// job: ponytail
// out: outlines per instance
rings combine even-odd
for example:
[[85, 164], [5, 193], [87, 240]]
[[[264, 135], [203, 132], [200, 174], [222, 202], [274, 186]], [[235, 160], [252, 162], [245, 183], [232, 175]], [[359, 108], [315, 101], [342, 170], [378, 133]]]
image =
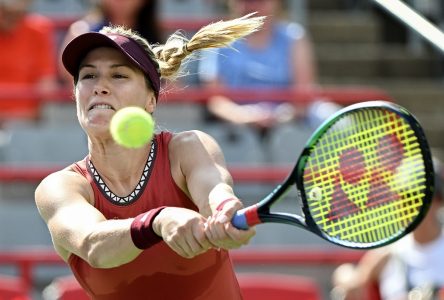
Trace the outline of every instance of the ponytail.
[[174, 79], [177, 75], [182, 62], [186, 57], [199, 50], [206, 49], [224, 47], [228, 46], [236, 40], [254, 32], [260, 29], [264, 21], [265, 17], [252, 17], [256, 13], [252, 13], [239, 18], [227, 21], [220, 21], [204, 26], [189, 40], [184, 35], [179, 32], [172, 34], [168, 39], [164, 45], [153, 45], [152, 50], [159, 66], [161, 78]]

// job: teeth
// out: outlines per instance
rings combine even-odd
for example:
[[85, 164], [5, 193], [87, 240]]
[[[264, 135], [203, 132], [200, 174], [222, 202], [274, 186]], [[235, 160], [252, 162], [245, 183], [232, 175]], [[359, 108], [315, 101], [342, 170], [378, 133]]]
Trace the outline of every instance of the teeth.
[[92, 109], [112, 109], [112, 107], [110, 105], [106, 104], [97, 104], [93, 106]]

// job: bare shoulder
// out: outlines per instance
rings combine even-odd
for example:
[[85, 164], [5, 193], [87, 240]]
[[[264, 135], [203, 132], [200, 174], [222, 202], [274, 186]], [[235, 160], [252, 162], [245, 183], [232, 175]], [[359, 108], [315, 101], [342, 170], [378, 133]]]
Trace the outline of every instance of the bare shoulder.
[[35, 194], [35, 202], [43, 218], [46, 220], [60, 207], [67, 203], [66, 202], [79, 197], [93, 201], [92, 193], [93, 195], [92, 189], [87, 179], [69, 168], [65, 168], [65, 169], [52, 173], [42, 180], [36, 189]]
[[88, 13], [81, 18], [73, 22], [70, 26], [70, 30], [77, 36], [83, 33], [88, 32], [91, 30], [91, 26], [98, 23], [103, 21], [102, 17], [98, 14], [93, 12], [89, 13]]
[[90, 25], [92, 22], [89, 17], [85, 17], [85, 18], [78, 20], [74, 22], [70, 25], [66, 36], [65, 39], [67, 42], [71, 41], [72, 39], [80, 35], [89, 31], [90, 31]]
[[174, 134], [170, 142], [170, 148], [173, 150], [178, 150], [187, 152], [196, 150], [198, 148], [206, 149], [207, 150], [218, 151], [219, 147], [217, 143], [211, 136], [204, 132], [197, 130], [189, 130], [191, 131], [186, 131]]
[[59, 171], [50, 174], [42, 180], [37, 188], [36, 192], [43, 191], [47, 189], [53, 190], [59, 187], [63, 187], [66, 185], [73, 187], [79, 184], [82, 185], [89, 182], [82, 176], [76, 172], [71, 168], [68, 167]]
[[183, 188], [186, 186], [185, 178], [196, 170], [199, 170], [211, 168], [215, 166], [225, 166], [225, 162], [224, 157], [220, 148], [216, 141], [209, 135], [201, 131], [194, 130], [192, 131], [187, 131], [175, 134], [170, 142], [169, 149], [169, 155], [171, 166], [172, 175], [178, 185]]

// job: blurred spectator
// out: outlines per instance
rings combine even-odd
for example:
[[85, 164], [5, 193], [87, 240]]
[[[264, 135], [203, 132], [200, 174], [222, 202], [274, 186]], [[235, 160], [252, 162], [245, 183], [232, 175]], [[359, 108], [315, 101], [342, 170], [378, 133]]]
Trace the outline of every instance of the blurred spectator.
[[[28, 12], [32, 0], [0, 0], [0, 91], [11, 92], [26, 88], [28, 92], [43, 93], [51, 91], [56, 85], [55, 50], [53, 24], [45, 17]], [[0, 122], [12, 119], [29, 119], [34, 120], [38, 119], [40, 106], [39, 99], [35, 95], [29, 94], [23, 97], [12, 96], [11, 98], [0, 96]]]
[[[161, 27], [158, 16], [159, 16], [158, 8], [159, 2], [155, 0], [91, 0], [92, 6], [91, 10], [81, 19], [73, 23], [70, 27], [62, 45], [62, 49], [75, 37], [81, 34], [91, 31], [98, 31], [109, 24], [118, 25], [122, 25], [128, 28], [135, 30], [151, 44], [161, 43], [164, 39], [161, 31]], [[65, 70], [61, 64], [59, 68], [63, 78], [70, 83], [71, 77]]]
[[441, 163], [435, 160], [434, 164], [435, 172], [435, 194], [430, 209], [421, 224], [411, 233], [392, 245], [367, 252], [356, 267], [350, 264], [344, 264], [337, 268], [333, 275], [333, 287], [332, 295], [333, 299], [355, 300], [376, 299], [371, 296], [372, 286], [377, 285], [381, 299], [397, 300], [402, 299], [443, 299], [438, 297], [439, 289], [444, 287], [444, 260], [442, 256], [444, 252], [444, 233], [439, 216], [444, 202], [444, 194]]
[[[199, 72], [202, 82], [211, 87], [248, 88], [311, 88], [316, 85], [316, 68], [311, 43], [304, 28], [300, 24], [287, 22], [281, 16], [283, 0], [229, 0], [228, 5], [231, 12], [237, 16], [253, 12], [267, 16], [266, 22], [263, 28], [246, 39], [234, 42], [232, 47], [206, 53], [207, 57], [200, 63]], [[268, 101], [254, 102], [246, 104], [240, 104], [224, 96], [215, 96], [210, 99], [208, 107], [211, 116], [230, 122], [238, 124], [252, 124], [265, 131], [276, 123], [285, 122], [304, 115], [301, 109], [284, 102]]]

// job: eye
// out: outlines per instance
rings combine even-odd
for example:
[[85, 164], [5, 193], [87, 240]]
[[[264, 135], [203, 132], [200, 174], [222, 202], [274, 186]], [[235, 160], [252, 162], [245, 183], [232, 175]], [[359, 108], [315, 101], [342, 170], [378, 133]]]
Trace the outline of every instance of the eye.
[[82, 79], [92, 79], [96, 77], [95, 74], [91, 73], [87, 73], [82, 75], [81, 74], [80, 79], [84, 80]]
[[122, 73], [116, 73], [112, 75], [113, 78], [120, 79], [128, 78], [128, 76]]

